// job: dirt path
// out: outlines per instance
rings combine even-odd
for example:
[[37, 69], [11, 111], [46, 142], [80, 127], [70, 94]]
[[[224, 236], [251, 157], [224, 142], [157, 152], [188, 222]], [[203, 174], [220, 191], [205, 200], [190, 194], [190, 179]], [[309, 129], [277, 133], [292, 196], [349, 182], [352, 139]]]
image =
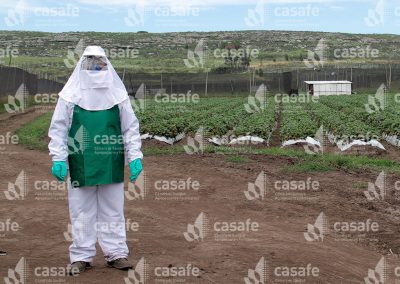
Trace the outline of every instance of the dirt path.
[[[148, 264], [148, 283], [162, 282], [209, 283], [243, 283], [250, 269], [254, 269], [263, 256], [266, 261], [266, 275], [268, 282], [339, 283], [363, 283], [369, 269], [374, 269], [383, 254], [400, 253], [398, 240], [400, 211], [396, 199], [370, 203], [363, 194], [367, 182], [375, 182], [378, 173], [367, 173], [337, 172], [310, 174], [282, 173], [281, 168], [292, 161], [287, 158], [265, 156], [249, 156], [251, 162], [238, 164], [226, 162], [223, 155], [181, 155], [144, 157], [146, 197], [142, 200], [126, 200], [125, 208], [127, 223], [140, 225], [137, 232], [131, 225], [128, 231], [128, 245], [131, 251], [130, 260], [136, 264], [143, 256]], [[52, 184], [57, 190], [45, 190], [43, 185], [53, 180], [50, 171], [51, 162], [47, 153], [27, 150], [17, 145], [6, 145], [1, 154], [0, 173], [0, 226], [6, 224], [7, 219], [20, 225], [17, 230], [0, 230], [0, 251], [7, 251], [7, 256], [0, 256], [0, 280], [7, 276], [9, 268], [14, 269], [21, 257], [25, 257], [26, 263], [27, 283], [49, 282], [72, 283], [135, 283], [132, 278], [124, 282], [129, 273], [106, 268], [99, 247], [94, 269], [76, 278], [60, 276], [60, 272], [69, 262], [68, 253], [69, 239], [68, 226], [69, 221], [67, 201], [63, 184]], [[378, 232], [339, 234], [332, 230], [334, 222], [366, 221], [368, 219], [377, 222], [379, 226]], [[0, 134], [15, 130], [38, 115], [35, 111], [13, 116], [0, 114]], [[323, 241], [306, 241], [304, 234], [307, 230], [307, 224], [313, 224], [322, 211], [325, 215], [331, 231], [324, 235]], [[7, 200], [2, 192], [8, 189], [8, 183], [14, 183], [22, 170], [26, 173], [28, 193], [23, 200]], [[286, 195], [279, 195], [283, 190], [276, 189], [276, 182], [307, 180], [318, 182], [317, 190], [304, 191], [302, 196], [292, 190]], [[182, 276], [173, 278], [155, 275], [156, 267], [165, 267], [164, 271], [176, 267], [185, 267], [189, 264], [200, 269], [200, 277]], [[254, 183], [263, 170], [266, 176], [266, 194], [264, 200], [247, 200], [244, 193], [248, 188], [248, 183]], [[208, 220], [208, 226], [204, 226], [202, 241], [187, 241], [183, 234], [199, 215], [203, 221]], [[296, 267], [298, 272], [309, 264], [318, 270], [317, 276], [283, 276], [279, 273], [287, 267]], [[252, 230], [244, 232], [231, 231], [221, 232], [224, 222], [247, 222], [256, 222]], [[196, 190], [186, 184], [186, 190], [159, 189], [164, 184], [172, 185], [172, 181], [186, 181], [190, 178], [189, 182], [198, 182], [201, 188]], [[58, 275], [48, 276], [42, 275], [45, 267], [57, 267]], [[157, 200], [155, 195], [170, 198], [173, 192], [180, 192], [174, 198], [194, 200]], [[386, 181], [392, 185], [400, 177], [390, 176]], [[389, 273], [394, 280], [391, 266]], [[256, 270], [261, 272], [261, 266]]]

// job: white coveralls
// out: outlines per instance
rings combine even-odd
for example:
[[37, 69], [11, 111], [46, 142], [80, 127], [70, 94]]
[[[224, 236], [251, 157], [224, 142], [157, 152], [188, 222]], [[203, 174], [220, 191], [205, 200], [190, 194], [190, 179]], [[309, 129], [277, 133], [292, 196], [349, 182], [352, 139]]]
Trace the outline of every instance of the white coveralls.
[[[49, 136], [51, 140], [49, 144], [49, 150], [53, 161], [67, 161], [69, 153], [67, 143], [69, 130], [72, 122], [74, 106], [77, 105], [83, 109], [91, 111], [106, 110], [118, 105], [121, 130], [123, 136], [125, 156], [125, 164], [143, 157], [141, 150], [141, 140], [139, 132], [139, 123], [135, 115], [125, 88], [111, 64], [107, 59], [108, 67], [107, 71], [98, 76], [88, 78], [87, 74], [82, 74], [80, 66], [84, 56], [93, 55], [106, 57], [102, 47], [89, 46], [86, 49], [66, 85], [59, 94], [59, 98], [53, 116], [49, 130]], [[95, 245], [98, 240], [107, 261], [112, 261], [119, 258], [126, 258], [129, 252], [126, 242], [125, 220], [124, 215], [124, 183], [101, 184], [95, 186], [73, 187], [68, 178], [68, 193], [70, 217], [71, 221], [73, 242], [70, 247], [70, 259], [71, 263], [78, 261], [92, 262], [96, 252]]]

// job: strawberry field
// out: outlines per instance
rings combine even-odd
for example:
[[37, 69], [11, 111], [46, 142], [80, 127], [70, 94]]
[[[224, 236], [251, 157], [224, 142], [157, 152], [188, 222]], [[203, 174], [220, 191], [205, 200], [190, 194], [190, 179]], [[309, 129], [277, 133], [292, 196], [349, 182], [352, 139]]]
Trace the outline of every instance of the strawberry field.
[[250, 135], [266, 139], [273, 135], [281, 142], [291, 139], [301, 139], [308, 136], [313, 137], [321, 126], [328, 132], [336, 136], [345, 136], [364, 140], [379, 139], [385, 135], [400, 135], [400, 102], [398, 96], [393, 94], [387, 94], [381, 98], [366, 94], [346, 96], [304, 97], [271, 96], [262, 101], [250, 100], [246, 97], [237, 97], [203, 98], [196, 102], [172, 103], [147, 100], [143, 108], [135, 111], [141, 123], [141, 133], [171, 137], [176, 137], [179, 133], [193, 134], [202, 126], [209, 136], [216, 136], [233, 135], [237, 136]]

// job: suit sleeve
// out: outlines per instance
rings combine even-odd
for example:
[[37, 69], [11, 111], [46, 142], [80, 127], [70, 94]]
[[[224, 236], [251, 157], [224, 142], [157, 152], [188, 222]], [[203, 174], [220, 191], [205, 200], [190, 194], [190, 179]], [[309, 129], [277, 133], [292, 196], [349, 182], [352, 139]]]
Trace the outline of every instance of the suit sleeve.
[[68, 157], [68, 150], [67, 146], [68, 132], [71, 124], [72, 114], [73, 105], [67, 102], [61, 98], [59, 98], [54, 111], [50, 125], [48, 133], [50, 140], [48, 147], [49, 151], [53, 161], [66, 161]]
[[134, 112], [129, 99], [128, 99], [123, 102], [119, 104], [120, 113], [121, 129], [124, 141], [126, 160], [129, 163], [138, 158], [142, 159], [143, 155], [141, 151], [141, 139], [139, 129], [139, 122]]

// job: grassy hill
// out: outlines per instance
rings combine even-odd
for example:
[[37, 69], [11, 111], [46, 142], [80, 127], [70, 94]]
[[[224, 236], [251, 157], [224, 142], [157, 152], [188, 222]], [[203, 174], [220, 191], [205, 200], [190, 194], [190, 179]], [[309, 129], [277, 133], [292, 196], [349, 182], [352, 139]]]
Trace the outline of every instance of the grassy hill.
[[[296, 66], [304, 66], [303, 59], [307, 57], [307, 51], [315, 49], [320, 39], [324, 39], [326, 46], [325, 56], [328, 60], [327, 64], [340, 63], [342, 64], [400, 62], [400, 35], [374, 34], [370, 35], [316, 32], [262, 31], [238, 31], [166, 33], [148, 33], [144, 32], [132, 33], [75, 32], [57, 33], [16, 31], [0, 31], [0, 48], [12, 47], [18, 49], [18, 56], [11, 59], [11, 65], [18, 66], [34, 71], [62, 77], [67, 76], [71, 70], [65, 66], [64, 60], [68, 59], [68, 51], [73, 52], [79, 42], [85, 45], [100, 45], [106, 49], [118, 52], [125, 52], [124, 56], [111, 58], [113, 65], [120, 71], [124, 69], [130, 72], [166, 73], [185, 72], [202, 72], [207, 69], [214, 69], [225, 65], [223, 57], [215, 57], [213, 52], [217, 49], [223, 49], [227, 46], [233, 46], [240, 48], [257, 49], [259, 54], [251, 59], [250, 66], [263, 69]], [[203, 66], [188, 69], [183, 60], [188, 56], [188, 49], [193, 51], [201, 39], [204, 39], [204, 46], [207, 56]], [[355, 47], [358, 53], [368, 49], [377, 49], [379, 53], [377, 57], [361, 58], [335, 58], [335, 50], [340, 49], [339, 53]], [[0, 58], [4, 65], [10, 64], [10, 58], [6, 57]], [[136, 58], [131, 57], [133, 49], [138, 53]]]

